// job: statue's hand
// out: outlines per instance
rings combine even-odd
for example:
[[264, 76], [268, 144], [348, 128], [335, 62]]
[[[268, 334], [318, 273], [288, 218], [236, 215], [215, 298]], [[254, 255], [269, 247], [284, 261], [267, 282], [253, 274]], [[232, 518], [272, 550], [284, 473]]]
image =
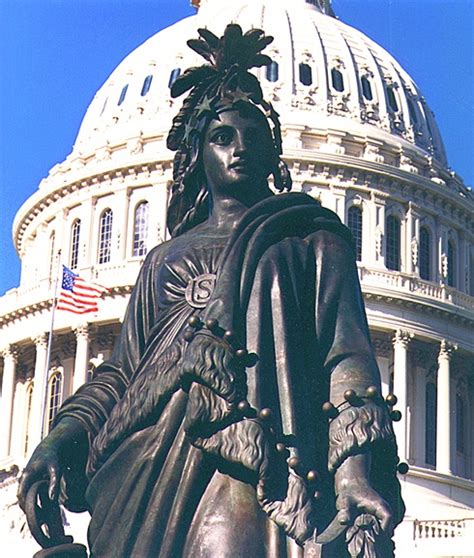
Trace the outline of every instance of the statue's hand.
[[46, 479], [49, 483], [49, 498], [54, 501], [58, 500], [60, 489], [60, 482], [64, 471], [72, 457], [74, 445], [78, 443], [83, 443], [86, 439], [86, 434], [79, 422], [73, 419], [64, 418], [36, 448], [24, 470], [19, 483], [18, 496], [19, 505], [25, 512], [27, 495], [29, 490], [35, 482]]
[[337, 494], [336, 506], [338, 510], [338, 519], [341, 524], [352, 524], [356, 516], [364, 513], [374, 515], [379, 522], [381, 528], [390, 538], [393, 532], [393, 514], [388, 504], [370, 485], [369, 479], [370, 463], [370, 455], [365, 454], [348, 457], [342, 464], [336, 472], [335, 480], [336, 496]]

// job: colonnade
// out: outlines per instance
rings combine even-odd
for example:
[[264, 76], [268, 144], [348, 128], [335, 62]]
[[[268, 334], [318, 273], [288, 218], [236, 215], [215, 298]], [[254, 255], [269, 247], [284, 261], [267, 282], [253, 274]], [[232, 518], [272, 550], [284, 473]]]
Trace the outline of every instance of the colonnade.
[[[451, 474], [453, 470], [451, 446], [456, 441], [451, 439], [453, 413], [451, 407], [451, 395], [452, 357], [457, 346], [444, 339], [439, 344], [437, 359], [436, 461], [436, 471], [446, 474]], [[410, 332], [399, 329], [395, 331], [392, 341], [393, 345], [393, 390], [398, 399], [397, 409], [402, 410], [402, 419], [394, 424], [400, 460], [409, 461], [411, 457], [409, 449], [409, 431], [408, 402], [409, 347], [414, 335]], [[12, 421], [19, 350], [14, 344], [3, 348], [1, 355], [4, 361], [2, 388], [2, 402], [0, 412], [0, 456], [7, 456], [16, 445], [12, 443], [12, 434], [15, 426]], [[32, 339], [35, 346], [35, 358], [33, 391], [28, 433], [29, 447], [34, 448], [41, 440], [44, 409], [48, 376], [46, 369], [48, 334], [44, 333]], [[91, 326], [85, 322], [74, 329], [76, 340], [73, 373], [70, 391], [75, 392], [88, 378]], [[414, 428], [422, 428], [421, 423]], [[422, 438], [418, 435], [418, 444]]]
[[[436, 421], [436, 471], [445, 474], [452, 474], [453, 466], [451, 462], [451, 446], [454, 441], [451, 438], [452, 426], [451, 422], [454, 415], [451, 408], [451, 395], [452, 357], [457, 346], [444, 339], [439, 344], [437, 359], [437, 398]], [[396, 435], [400, 460], [405, 461], [409, 459], [409, 439], [408, 402], [408, 349], [411, 341], [414, 337], [413, 333], [401, 330], [397, 330], [392, 340], [393, 344], [393, 368], [394, 372], [393, 383], [393, 390], [398, 399], [397, 408], [402, 411], [402, 420], [393, 424]]]
[[[28, 423], [24, 426], [28, 431], [28, 448], [34, 448], [41, 441], [42, 431], [41, 425], [45, 422], [46, 391], [50, 374], [46, 369], [48, 339], [49, 333], [43, 333], [31, 339], [35, 347], [35, 356], [33, 382], [33, 392]], [[0, 354], [4, 361], [2, 385], [2, 396], [0, 410], [0, 458], [10, 455], [17, 445], [13, 443], [12, 437], [15, 431], [15, 426], [13, 422], [15, 390], [20, 349], [15, 345], [7, 345]], [[91, 325], [84, 323], [74, 329], [76, 341], [74, 365], [72, 381], [72, 392], [76, 391], [87, 380], [89, 365], [89, 352]]]

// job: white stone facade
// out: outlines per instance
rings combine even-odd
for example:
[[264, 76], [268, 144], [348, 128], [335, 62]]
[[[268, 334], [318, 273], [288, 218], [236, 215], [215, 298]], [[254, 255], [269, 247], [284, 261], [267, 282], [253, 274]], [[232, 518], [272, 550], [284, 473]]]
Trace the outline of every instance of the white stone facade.
[[[359, 273], [385, 394], [394, 389], [404, 418], [396, 425], [400, 457], [412, 466], [402, 481], [408, 516], [397, 531], [397, 556], [470, 556], [474, 527], [474, 198], [457, 175], [448, 169], [441, 137], [431, 111], [415, 83], [387, 52], [360, 33], [320, 10], [320, 3], [301, 0], [202, 0], [198, 13], [153, 36], [125, 59], [98, 91], [85, 116], [72, 154], [54, 168], [18, 212], [14, 224], [15, 244], [22, 261], [21, 284], [0, 298], [0, 321], [2, 386], [0, 454], [5, 472], [15, 465], [21, 468], [41, 437], [42, 405], [45, 382], [49, 385], [44, 429], [57, 404], [87, 380], [94, 367], [109, 355], [145, 251], [166, 238], [165, 219], [172, 168], [172, 154], [165, 147], [166, 132], [181, 102], [169, 99], [169, 77], [198, 62], [184, 42], [204, 25], [219, 34], [230, 20], [239, 22], [243, 28], [260, 27], [277, 38], [268, 50], [278, 66], [257, 71], [266, 95], [282, 117], [285, 157], [292, 173], [295, 189], [315, 196], [361, 236]], [[44, 369], [55, 274], [59, 261], [74, 268], [82, 277], [110, 287], [97, 312], [84, 320], [64, 312], [57, 312], [48, 378]], [[11, 500], [11, 479], [5, 479], [0, 492]]]

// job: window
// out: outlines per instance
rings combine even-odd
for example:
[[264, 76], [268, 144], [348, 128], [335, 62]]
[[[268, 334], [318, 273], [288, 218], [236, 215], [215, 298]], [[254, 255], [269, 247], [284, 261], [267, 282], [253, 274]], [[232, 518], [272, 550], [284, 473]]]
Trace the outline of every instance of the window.
[[369, 80], [366, 76], [361, 77], [361, 82], [363, 95], [366, 99], [370, 101], [373, 100], [373, 95], [370, 81]]
[[460, 453], [464, 453], [465, 449], [465, 418], [464, 403], [461, 395], [457, 393], [456, 398], [456, 450]]
[[81, 223], [80, 219], [76, 219], [73, 223], [71, 231], [71, 239], [70, 262], [70, 268], [73, 270], [77, 268], [79, 256], [79, 244]]
[[141, 92], [141, 96], [146, 96], [150, 89], [153, 78], [153, 75], [147, 75], [144, 81]]
[[98, 263], [101, 264], [109, 262], [111, 257], [112, 224], [113, 222], [113, 214], [112, 210], [108, 208], [102, 214], [100, 218], [99, 233], [99, 244]]
[[33, 397], [33, 388], [34, 386], [33, 381], [30, 381], [26, 388], [26, 402], [25, 425], [24, 448], [24, 454], [26, 455], [28, 451], [29, 435], [29, 430], [31, 414]]
[[275, 82], [278, 80], [279, 76], [279, 68], [278, 64], [274, 61], [273, 61], [268, 65], [266, 67], [266, 79], [271, 82]]
[[148, 225], [149, 204], [145, 200], [137, 205], [135, 209], [133, 243], [132, 255], [135, 257], [146, 255], [147, 251]]
[[301, 83], [306, 86], [310, 86], [311, 85], [313, 81], [312, 76], [312, 69], [309, 65], [304, 63], [300, 63], [299, 68], [299, 78]]
[[425, 280], [431, 280], [431, 236], [429, 230], [425, 227], [421, 227], [420, 230], [419, 262], [419, 269], [420, 277]]
[[414, 103], [411, 99], [407, 97], [407, 101], [410, 117], [410, 118], [412, 125], [416, 125], [418, 123], [418, 119], [417, 114]]
[[61, 372], [55, 372], [52, 376], [49, 381], [48, 401], [47, 424], [46, 432], [49, 432], [52, 424], [53, 420], [57, 413], [61, 404], [62, 396], [63, 376]]
[[124, 101], [127, 93], [128, 88], [128, 84], [124, 86], [122, 90], [117, 104], [118, 104], [119, 107]]
[[430, 465], [435, 466], [436, 464], [436, 437], [437, 427], [436, 423], [437, 407], [437, 389], [434, 383], [428, 382], [425, 389], [425, 462]]
[[455, 245], [453, 241], [449, 240], [447, 247], [447, 282], [450, 287], [455, 287], [456, 277], [456, 256]]
[[394, 112], [398, 111], [398, 105], [395, 94], [393, 86], [387, 86], [386, 89], [387, 93], [388, 103], [390, 107]]
[[400, 220], [391, 214], [387, 219], [386, 224], [386, 265], [387, 269], [398, 271], [400, 270]]
[[337, 69], [333, 68], [331, 71], [332, 84], [334, 89], [339, 92], [345, 91], [344, 90], [344, 81], [342, 73]]
[[180, 68], [176, 68], [174, 69], [173, 69], [170, 75], [168, 86], [171, 89], [172, 86], [181, 73], [181, 69]]
[[355, 206], [351, 206], [348, 211], [348, 227], [353, 235], [357, 261], [361, 261], [362, 249], [362, 208]]

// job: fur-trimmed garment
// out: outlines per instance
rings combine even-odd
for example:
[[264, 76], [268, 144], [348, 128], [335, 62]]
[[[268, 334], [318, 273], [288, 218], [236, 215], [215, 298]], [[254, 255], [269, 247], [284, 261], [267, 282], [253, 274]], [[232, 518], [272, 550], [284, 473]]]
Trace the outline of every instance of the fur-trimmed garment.
[[[79, 389], [61, 408], [55, 423], [68, 416], [80, 421], [89, 433], [88, 482], [76, 483], [85, 476], [72, 471], [66, 478], [64, 489], [67, 504], [74, 509], [87, 508], [92, 512], [89, 539], [92, 558], [248, 558], [298, 556], [302, 551], [299, 544], [330, 521], [335, 514], [333, 472], [346, 457], [367, 449], [374, 454], [371, 478], [373, 485], [392, 507], [397, 522], [404, 513], [395, 472], [396, 448], [386, 405], [370, 401], [343, 410], [330, 426], [320, 407], [327, 400], [342, 406], [347, 388], [364, 395], [368, 386], [380, 386], [380, 378], [370, 342], [350, 236], [337, 217], [304, 194], [285, 194], [262, 201], [247, 212], [230, 238], [193, 230], [156, 248], [149, 254], [140, 272], [112, 358], [101, 366], [95, 379]], [[187, 341], [182, 337], [190, 315], [216, 319], [223, 330], [232, 330], [245, 348], [259, 356], [257, 364], [246, 369], [235, 364], [230, 346], [208, 332]], [[315, 488], [289, 469], [285, 459], [274, 448], [282, 440], [307, 468], [318, 470], [321, 478], [317, 487], [325, 497], [323, 506], [311, 498]], [[187, 302], [186, 291], [191, 280], [206, 273], [218, 275], [208, 306], [198, 310]], [[239, 415], [234, 406], [243, 396], [257, 409], [270, 408], [274, 414], [271, 428], [261, 419]]]

